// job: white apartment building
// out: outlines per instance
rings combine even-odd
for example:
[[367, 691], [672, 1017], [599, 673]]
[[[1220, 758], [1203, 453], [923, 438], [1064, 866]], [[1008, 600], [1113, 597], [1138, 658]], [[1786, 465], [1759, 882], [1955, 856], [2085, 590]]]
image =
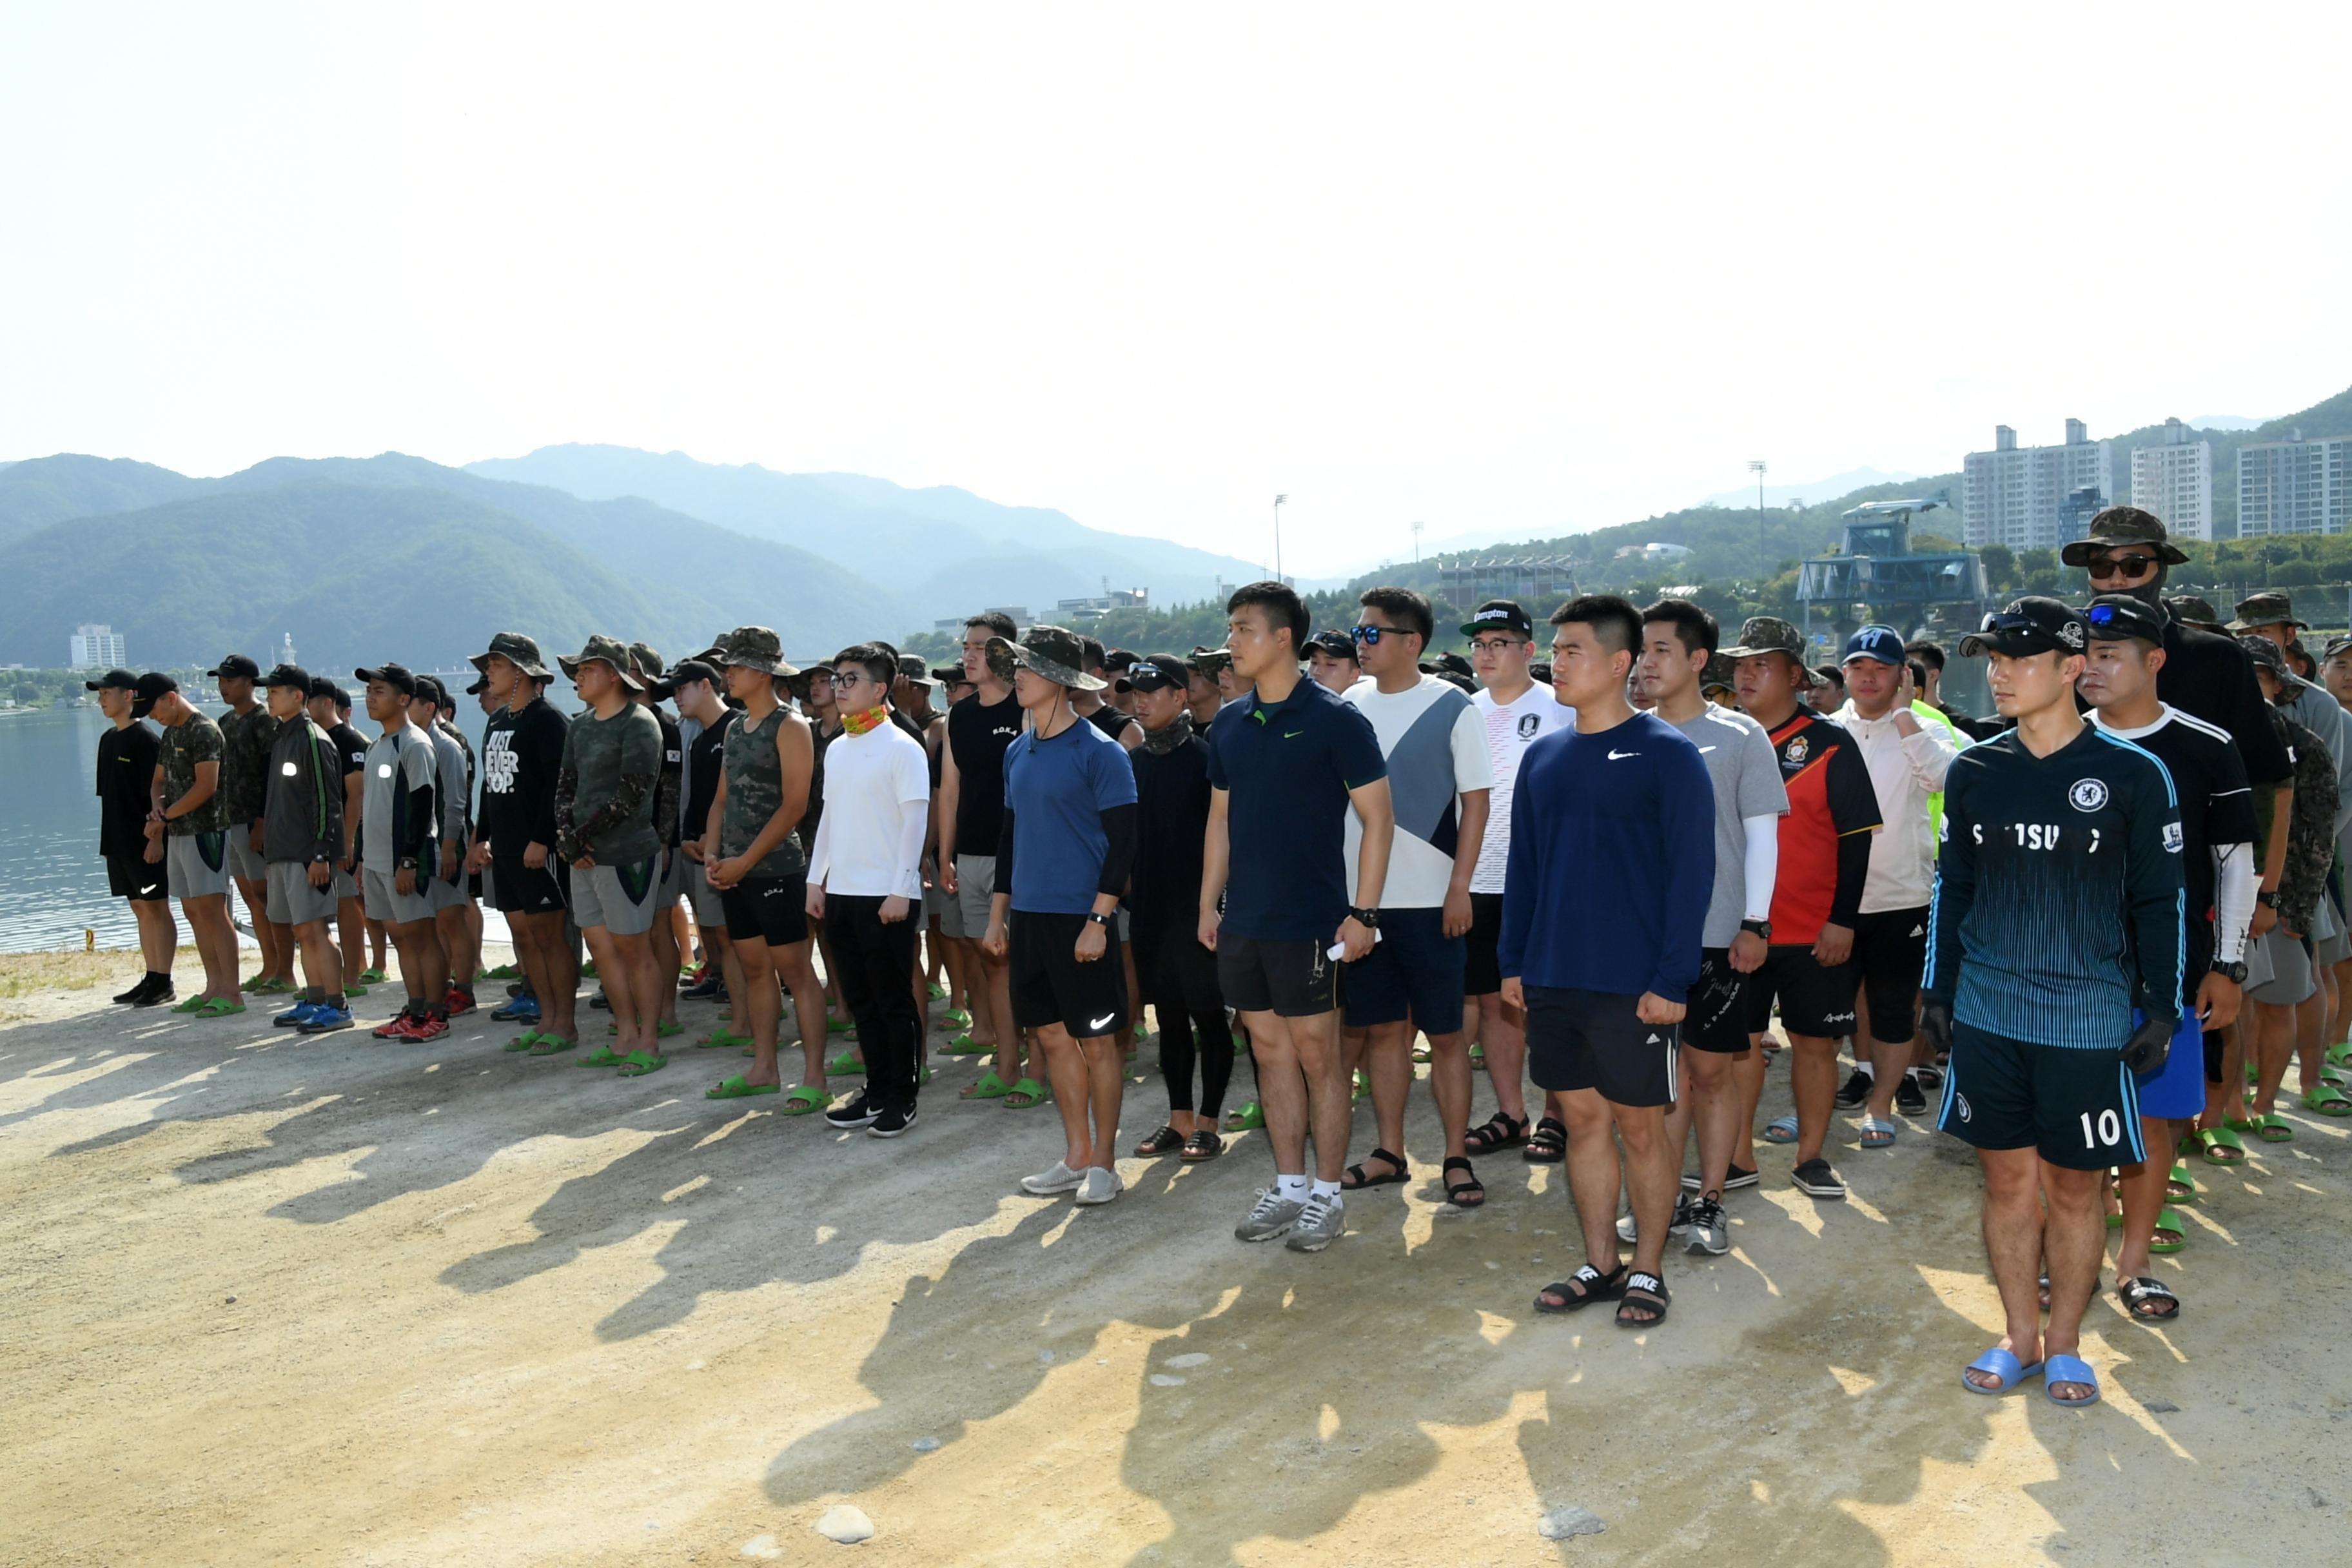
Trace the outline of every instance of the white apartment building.
[[2247, 445], [2240, 449], [2238, 459], [2239, 533], [2242, 538], [2276, 534], [2343, 532], [2352, 519], [2352, 435], [2305, 440], [2298, 429], [2285, 441]]
[[106, 670], [128, 666], [124, 637], [106, 625], [86, 624], [78, 626], [70, 637], [68, 664], [68, 668]]
[[2190, 438], [2195, 433], [2176, 417], [2167, 419], [2162, 443], [2137, 447], [2131, 454], [2131, 504], [2153, 514], [2166, 523], [2168, 535], [2176, 539], [2213, 539], [2211, 452], [2210, 441]]
[[1992, 450], [1969, 453], [1964, 459], [1961, 505], [1964, 542], [1974, 548], [1995, 542], [2015, 549], [2056, 547], [2067, 541], [2064, 509], [2071, 494], [2089, 488], [2105, 499], [2114, 496], [2111, 444], [2105, 440], [2091, 441], [2082, 420], [2065, 420], [2065, 441], [2058, 446], [2020, 447], [2012, 427], [1998, 426]]

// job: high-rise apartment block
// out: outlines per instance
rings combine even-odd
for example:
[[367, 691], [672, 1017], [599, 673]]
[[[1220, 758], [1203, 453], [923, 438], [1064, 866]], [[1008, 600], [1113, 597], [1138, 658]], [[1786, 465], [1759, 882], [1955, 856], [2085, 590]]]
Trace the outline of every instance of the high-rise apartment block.
[[108, 669], [128, 666], [124, 637], [105, 625], [85, 624], [77, 627], [69, 638], [68, 668], [76, 669]]
[[2011, 426], [1997, 426], [1994, 449], [1969, 454], [1964, 460], [1961, 510], [1965, 542], [1971, 547], [1997, 543], [2014, 549], [2055, 547], [2073, 536], [2064, 531], [2070, 500], [2079, 508], [2079, 491], [2089, 489], [2101, 499], [2115, 494], [2110, 442], [2090, 440], [2083, 421], [2068, 418], [2063, 446], [2020, 447]]
[[2131, 503], [2160, 518], [2172, 539], [2213, 539], [2211, 445], [2204, 439], [2191, 439], [2195, 432], [2176, 417], [2166, 420], [2164, 437], [2160, 444], [2137, 447], [2131, 454]]
[[2297, 429], [2284, 441], [2242, 446], [2238, 456], [2239, 537], [2299, 533], [2342, 533], [2352, 520], [2352, 435], [2305, 440]]

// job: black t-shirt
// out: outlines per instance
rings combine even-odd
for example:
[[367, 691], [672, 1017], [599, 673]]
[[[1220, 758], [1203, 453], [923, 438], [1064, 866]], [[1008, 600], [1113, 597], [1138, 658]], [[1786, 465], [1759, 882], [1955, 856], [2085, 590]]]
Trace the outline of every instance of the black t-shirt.
[[2268, 718], [2269, 704], [2264, 700], [2250, 657], [2229, 637], [2168, 621], [2163, 636], [2167, 659], [2158, 677], [2158, 696], [2167, 705], [2227, 731], [2238, 749], [2250, 782], [2255, 785], [2289, 784], [2294, 766]]
[[2157, 756], [2169, 774], [2178, 801], [2182, 832], [2182, 869], [2189, 921], [2183, 989], [2191, 993], [2211, 963], [2217, 876], [2211, 852], [2216, 846], [2252, 845], [2259, 865], [2261, 834], [2243, 763], [2225, 730], [2168, 707], [2156, 725], [2141, 731], [2112, 730], [2094, 716], [2102, 730]]
[[952, 704], [948, 716], [948, 745], [959, 768], [959, 795], [955, 826], [958, 854], [993, 856], [1002, 828], [1004, 753], [1022, 731], [1022, 713], [1015, 697], [1008, 693], [997, 705], [983, 706], [977, 693]]
[[1204, 841], [1212, 798], [1206, 746], [1196, 737], [1163, 755], [1140, 748], [1129, 753], [1137, 787], [1137, 845], [1131, 874], [1132, 939], [1148, 942], [1170, 936], [1191, 936], [1197, 929]]
[[1106, 703], [1086, 716], [1088, 721], [1114, 740], [1119, 740], [1128, 727], [1139, 722], [1135, 718]]
[[499, 858], [520, 859], [530, 843], [555, 847], [554, 795], [569, 729], [568, 719], [541, 698], [534, 699], [521, 712], [490, 716], [480, 762], [482, 805], [478, 830]]
[[825, 756], [830, 744], [844, 731], [837, 726], [828, 732], [821, 721], [812, 719], [813, 764], [806, 808], [798, 830], [803, 847], [814, 845], [816, 831], [822, 817]]
[[707, 831], [709, 813], [723, 770], [723, 753], [726, 732], [737, 718], [734, 710], [725, 710], [716, 722], [704, 728], [688, 746], [688, 791], [681, 830], [686, 838], [701, 838]]
[[106, 730], [99, 738], [95, 765], [96, 793], [101, 801], [100, 855], [105, 858], [142, 857], [145, 849], [144, 825], [152, 806], [152, 785], [159, 752], [159, 737], [151, 724], [136, 721], [124, 728]]

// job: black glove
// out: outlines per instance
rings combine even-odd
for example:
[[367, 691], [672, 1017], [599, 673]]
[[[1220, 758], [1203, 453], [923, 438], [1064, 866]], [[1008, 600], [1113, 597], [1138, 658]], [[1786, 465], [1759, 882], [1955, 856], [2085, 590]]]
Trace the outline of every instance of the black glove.
[[2122, 1063], [2137, 1075], [2145, 1076], [2160, 1070], [2167, 1061], [2171, 1040], [2178, 1025], [2178, 1018], [2159, 1016], [2147, 1017], [2132, 1034], [2122, 1051]]
[[1951, 1005], [1948, 1001], [1930, 995], [1922, 998], [1918, 1028], [1919, 1034], [1932, 1050], [1939, 1054], [1948, 1053], [1951, 1047], [1952, 1026]]

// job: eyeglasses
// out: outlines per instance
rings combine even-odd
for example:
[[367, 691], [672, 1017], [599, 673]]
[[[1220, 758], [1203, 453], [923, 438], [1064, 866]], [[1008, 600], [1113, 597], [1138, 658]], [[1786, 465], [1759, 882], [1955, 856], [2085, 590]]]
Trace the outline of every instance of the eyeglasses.
[[2131, 554], [2093, 557], [2086, 564], [2086, 574], [2093, 580], [2109, 579], [2119, 576], [2137, 577], [2154, 570], [2158, 563], [2158, 559], [2151, 555]]
[[1484, 654], [1497, 654], [1514, 647], [1523, 646], [1531, 640], [1519, 637], [1483, 637], [1473, 639], [1470, 646], [1474, 652]]
[[863, 669], [833, 672], [831, 679], [836, 689], [853, 688], [861, 682], [874, 683], [871, 677]]

